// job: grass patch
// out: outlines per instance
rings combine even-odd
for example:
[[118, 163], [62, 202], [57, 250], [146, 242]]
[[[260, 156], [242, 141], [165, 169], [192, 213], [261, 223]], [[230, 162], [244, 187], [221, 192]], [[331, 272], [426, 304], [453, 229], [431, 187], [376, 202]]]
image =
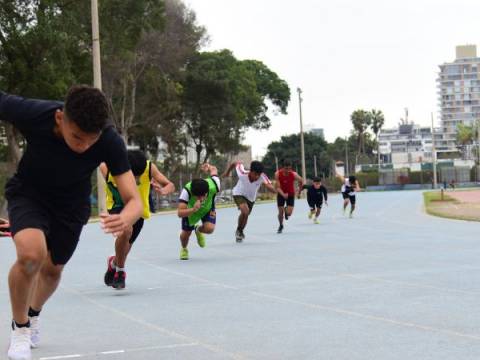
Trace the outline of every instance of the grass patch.
[[423, 193], [425, 210], [428, 214], [439, 217], [459, 220], [472, 221], [480, 221], [480, 213], [478, 209], [479, 204], [471, 204], [463, 203], [451, 197], [444, 193], [442, 198], [441, 191], [431, 191]]

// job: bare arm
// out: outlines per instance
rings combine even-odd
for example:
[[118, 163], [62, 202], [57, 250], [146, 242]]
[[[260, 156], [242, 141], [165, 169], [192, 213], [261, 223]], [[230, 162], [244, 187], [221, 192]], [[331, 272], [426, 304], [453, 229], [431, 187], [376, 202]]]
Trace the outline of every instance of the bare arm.
[[111, 233], [115, 236], [121, 235], [126, 229], [134, 224], [140, 217], [143, 211], [143, 207], [133, 174], [131, 171], [129, 171], [114, 177], [115, 182], [122, 198], [124, 205], [124, 207], [120, 214], [101, 214], [102, 220], [101, 219], [102, 225], [106, 233]]
[[201, 169], [203, 172], [208, 174], [211, 176], [218, 176], [218, 172], [217, 168], [213, 165], [207, 163], [203, 163], [205, 164], [202, 164]]
[[280, 184], [278, 171], [276, 172], [275, 173], [275, 186], [277, 190], [278, 195], [279, 194], [286, 199], [289, 197], [282, 191]]
[[230, 172], [236, 167], [237, 163], [238, 162], [232, 162], [227, 169], [222, 175], [222, 177], [226, 177], [230, 176]]
[[345, 177], [337, 173], [335, 173], [335, 176], [343, 183], [345, 181]]
[[264, 185], [267, 189], [268, 190], [273, 193], [279, 193], [277, 188], [272, 185], [271, 183], [266, 183], [265, 181]]
[[178, 205], [177, 212], [178, 217], [182, 218], [187, 217], [191, 215], [197, 211], [200, 208], [201, 204], [201, 203], [198, 199], [192, 208], [188, 208], [188, 206], [186, 203], [182, 202], [181, 201]]
[[155, 191], [164, 196], [174, 192], [175, 191], [175, 187], [173, 183], [165, 176], [161, 173], [155, 164], [151, 163], [152, 182], [151, 183]]
[[296, 180], [298, 184], [298, 196], [300, 196], [303, 189], [304, 179], [301, 177], [295, 172], [294, 175]]
[[100, 171], [104, 179], [107, 180], [108, 168], [106, 164], [102, 162], [99, 166]]
[[355, 186], [355, 191], [360, 192], [361, 190], [359, 183], [358, 179], [357, 181], [356, 179]]

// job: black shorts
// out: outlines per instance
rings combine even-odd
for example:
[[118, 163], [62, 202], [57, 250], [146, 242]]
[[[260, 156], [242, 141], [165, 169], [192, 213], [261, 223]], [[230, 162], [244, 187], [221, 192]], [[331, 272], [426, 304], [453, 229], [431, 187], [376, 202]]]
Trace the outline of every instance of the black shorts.
[[[208, 222], [213, 223], [211, 224], [216, 224], [216, 212], [215, 208], [212, 208], [208, 213], [201, 218], [202, 224]], [[182, 230], [189, 232], [193, 231], [195, 229], [195, 225], [193, 225], [193, 226], [189, 224], [188, 217], [181, 218], [181, 222]]]
[[233, 198], [238, 208], [241, 204], [246, 203], [249, 209], [249, 213], [251, 213], [253, 209], [254, 203], [246, 198], [246, 197], [239, 195], [234, 195]]
[[354, 205], [356, 202], [356, 196], [355, 194], [345, 193], [347, 192], [342, 192], [343, 199], [349, 199], [351, 204]]
[[[129, 244], [133, 244], [139, 235], [143, 227], [144, 223], [144, 219], [140, 217], [133, 225], [132, 234], [129, 240]], [[122, 208], [114, 208], [110, 210], [108, 210], [109, 214], [118, 214], [124, 209]]]
[[11, 226], [12, 236], [24, 229], [32, 228], [42, 230], [46, 238], [47, 245], [53, 264], [58, 265], [64, 265], [69, 261], [77, 246], [83, 227], [88, 221], [90, 214], [90, 205], [86, 204], [75, 208], [71, 207], [68, 209], [56, 207], [44, 200], [36, 199], [16, 194], [14, 195], [7, 195], [8, 203], [8, 214]]
[[308, 204], [311, 210], [314, 211], [316, 208], [321, 209], [323, 204], [323, 201], [315, 200], [309, 200], [307, 199]]
[[286, 199], [282, 196], [279, 194], [277, 194], [277, 206], [280, 207], [284, 207], [286, 203], [286, 206], [294, 207], [295, 197], [294, 195], [289, 195], [287, 199]]

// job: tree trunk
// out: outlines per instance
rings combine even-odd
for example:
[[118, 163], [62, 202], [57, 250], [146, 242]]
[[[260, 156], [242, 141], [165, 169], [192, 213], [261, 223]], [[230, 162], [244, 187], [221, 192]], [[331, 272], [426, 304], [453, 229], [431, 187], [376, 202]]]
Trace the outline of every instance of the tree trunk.
[[196, 160], [195, 171], [199, 171], [198, 170], [200, 166], [201, 152], [203, 148], [201, 144], [197, 144], [195, 147], [196, 155]]
[[122, 105], [120, 117], [120, 128], [121, 134], [125, 141], [124, 133], [125, 133], [126, 112], [126, 108], [127, 90], [127, 79], [123, 79], [122, 100]]

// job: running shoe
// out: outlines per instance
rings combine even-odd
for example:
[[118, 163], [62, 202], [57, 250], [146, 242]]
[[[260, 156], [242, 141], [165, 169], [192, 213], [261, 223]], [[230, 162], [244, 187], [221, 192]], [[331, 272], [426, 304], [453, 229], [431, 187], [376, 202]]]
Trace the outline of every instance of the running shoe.
[[115, 266], [113, 266], [113, 261], [115, 257], [115, 256], [111, 255], [113, 256], [109, 256], [107, 260], [107, 270], [104, 276], [104, 282], [106, 286], [112, 286], [113, 284], [114, 277], [116, 272]]
[[116, 273], [115, 271], [112, 287], [118, 290], [124, 289], [126, 285], [125, 283], [126, 277], [126, 272], [124, 271], [117, 271]]
[[353, 214], [354, 213], [350, 212], [349, 217], [350, 219], [353, 218]]
[[14, 322], [12, 324], [12, 329], [10, 343], [7, 356], [9, 360], [31, 360], [31, 351], [30, 328], [28, 327], [17, 328]]
[[319, 224], [320, 223], [318, 219], [319, 218], [316, 218], [313, 220], [314, 224]]
[[189, 255], [188, 250], [187, 248], [183, 248], [182, 246], [180, 253], [180, 260], [187, 260], [189, 259]]
[[199, 227], [201, 227], [197, 225], [195, 228], [195, 233], [197, 238], [197, 242], [200, 247], [203, 248], [204, 248], [206, 244], [205, 243], [205, 236], [204, 234], [200, 232]]
[[278, 234], [282, 233], [284, 227], [282, 226], [284, 225], [280, 225], [277, 231]]
[[311, 213], [310, 211], [308, 214], [308, 219], [312, 219], [313, 215], [312, 211]]
[[243, 232], [241, 230], [237, 229], [235, 234], [236, 238], [236, 242], [239, 243], [241, 243], [243, 241], [244, 237]]
[[30, 323], [30, 333], [31, 346], [35, 348], [39, 345], [40, 341], [40, 325], [39, 316], [31, 316], [33, 317], [29, 317]]

